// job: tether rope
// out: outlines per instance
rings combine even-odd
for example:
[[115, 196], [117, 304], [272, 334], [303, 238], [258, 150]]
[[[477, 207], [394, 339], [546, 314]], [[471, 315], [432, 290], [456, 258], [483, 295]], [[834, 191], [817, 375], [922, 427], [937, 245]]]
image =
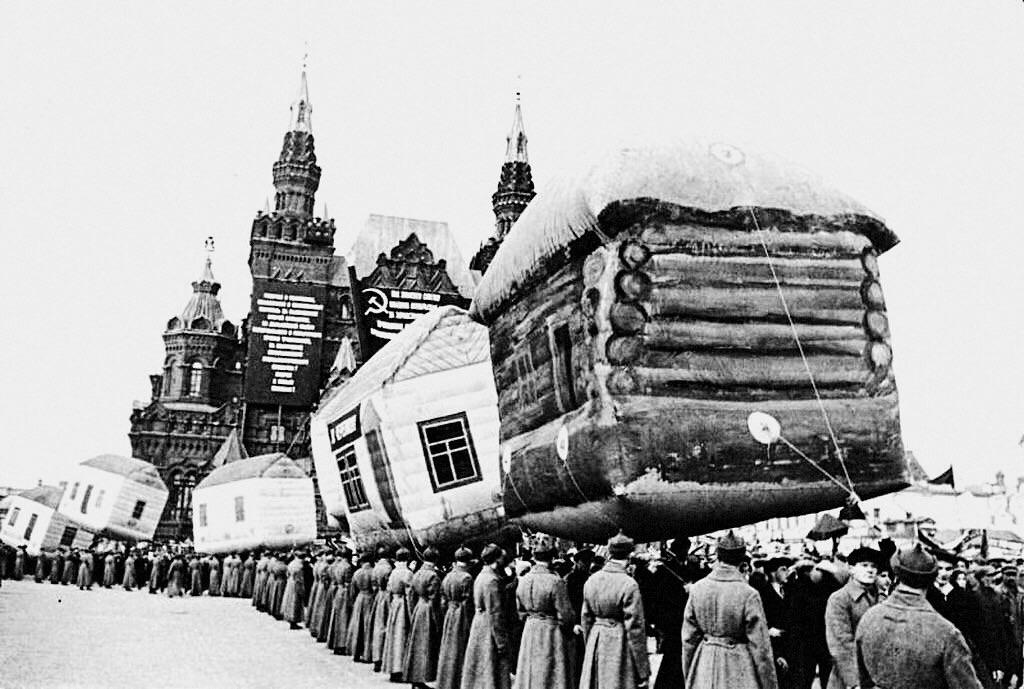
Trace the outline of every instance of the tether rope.
[[[751, 206], [748, 210], [756, 229], [759, 241], [763, 250], [789, 325], [814, 394], [836, 453], [848, 486], [839, 485], [849, 492], [853, 497], [858, 499], [844, 459], [843, 453], [839, 445], [827, 411], [822, 400], [793, 319], [763, 233], [754, 210]], [[784, 442], [791, 448], [834, 481], [839, 482], [791, 444], [783, 438]]]

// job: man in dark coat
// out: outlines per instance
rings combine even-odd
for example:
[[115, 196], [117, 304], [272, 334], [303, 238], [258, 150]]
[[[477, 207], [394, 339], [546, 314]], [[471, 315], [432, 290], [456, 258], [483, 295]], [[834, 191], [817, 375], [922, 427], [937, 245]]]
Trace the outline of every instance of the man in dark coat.
[[827, 689], [845, 689], [859, 685], [855, 638], [857, 626], [864, 613], [878, 602], [875, 586], [880, 555], [876, 549], [861, 547], [852, 551], [846, 559], [851, 571], [850, 580], [840, 589], [831, 595], [826, 606], [825, 624], [828, 647], [833, 660], [833, 666]]
[[791, 623], [786, 599], [787, 591], [786, 587], [789, 575], [789, 567], [794, 563], [790, 558], [782, 557], [768, 559], [764, 566], [766, 581], [759, 587], [754, 587], [760, 594], [771, 641], [774, 661], [779, 682], [780, 689], [789, 689], [791, 682], [789, 635]]
[[1010, 621], [1011, 635], [1009, 641], [1009, 652], [1007, 658], [1007, 667], [1004, 679], [1004, 684], [1009, 687], [1015, 687], [1020, 685], [1022, 677], [1022, 663], [1024, 663], [1024, 593], [1018, 587], [1018, 566], [1009, 563], [1002, 568], [1003, 580], [999, 591], [1007, 601], [1010, 612]]
[[970, 661], [970, 652], [961, 633], [926, 602], [925, 594], [936, 574], [935, 558], [916, 544], [897, 552], [893, 562], [899, 581], [892, 595], [864, 613], [856, 630], [856, 647], [860, 687], [883, 687], [887, 689], [915, 689], [919, 687], [933, 689], [982, 689]]
[[472, 551], [465, 547], [460, 547], [454, 554], [454, 562], [451, 571], [441, 580], [441, 591], [443, 619], [437, 677], [437, 689], [459, 689], [461, 685], [463, 664], [475, 607], [473, 600], [473, 577], [468, 570], [469, 565], [473, 559]]
[[675, 689], [683, 686], [681, 632], [685, 608], [688, 598], [687, 585], [692, 581], [687, 563], [690, 541], [685, 537], [675, 538], [662, 556], [662, 564], [653, 572], [654, 594], [649, 606], [645, 600], [645, 613], [647, 620], [657, 631], [661, 641], [662, 660], [653, 689]]
[[[992, 580], [995, 570], [991, 565], [983, 565], [976, 570], [975, 575], [978, 585], [976, 595], [979, 607], [979, 623], [977, 627], [977, 649], [991, 677], [998, 685], [1006, 675], [1008, 655], [1009, 657], [1012, 634], [1009, 602], [993, 586]], [[987, 680], [982, 681], [987, 684]]]
[[[583, 592], [585, 584], [591, 574], [591, 568], [594, 557], [593, 551], [584, 547], [573, 555], [573, 568], [566, 576], [567, 587], [570, 603], [573, 609], [575, 619], [579, 621], [583, 602]], [[585, 644], [583, 638], [581, 628], [574, 633], [574, 667], [575, 679], [577, 684], [582, 667], [582, 663]]]
[[58, 549], [55, 553], [52, 566], [50, 572], [50, 584], [59, 584], [62, 580], [65, 563], [65, 555], [63, 549]]
[[509, 689], [511, 668], [511, 636], [508, 622], [510, 616], [498, 571], [502, 564], [503, 550], [495, 544], [487, 544], [480, 555], [484, 566], [473, 583], [473, 604], [477, 607], [472, 620], [463, 663], [461, 689]]
[[811, 689], [814, 679], [818, 678], [819, 686], [826, 687], [831, 673], [832, 661], [826, 640], [825, 625], [825, 613], [829, 596], [840, 588], [838, 569], [832, 561], [823, 561], [816, 564], [809, 563], [795, 565], [795, 573], [791, 574], [788, 601], [790, 621], [790, 668], [792, 672], [794, 689]]

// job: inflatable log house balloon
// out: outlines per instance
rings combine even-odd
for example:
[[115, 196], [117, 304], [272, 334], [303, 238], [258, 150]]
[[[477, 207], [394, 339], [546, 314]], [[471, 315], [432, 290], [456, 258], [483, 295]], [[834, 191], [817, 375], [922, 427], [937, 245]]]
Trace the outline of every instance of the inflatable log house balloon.
[[906, 486], [906, 469], [891, 362], [890, 336], [876, 258], [899, 241], [879, 218], [849, 198], [823, 187], [804, 171], [723, 143], [621, 150], [575, 179], [556, 182], [534, 199], [508, 235], [477, 289], [470, 315], [489, 327], [492, 362], [499, 402], [503, 502], [507, 516], [529, 528], [569, 538], [601, 542], [621, 526], [634, 538], [648, 541], [838, 507], [848, 501], [894, 491]]
[[501, 472], [499, 464], [497, 399], [491, 369], [487, 329], [470, 319], [465, 310], [447, 304], [420, 316], [380, 349], [345, 383], [325, 394], [311, 420], [311, 445], [322, 497], [328, 513], [347, 524], [352, 541], [361, 548], [389, 545], [455, 547], [465, 542], [515, 539], [519, 531], [506, 520], [500, 500]]

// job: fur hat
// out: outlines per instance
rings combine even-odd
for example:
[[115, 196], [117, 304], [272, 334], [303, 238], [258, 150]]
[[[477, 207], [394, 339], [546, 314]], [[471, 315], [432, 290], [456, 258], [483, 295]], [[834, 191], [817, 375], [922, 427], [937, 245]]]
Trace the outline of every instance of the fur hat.
[[407, 548], [401, 547], [395, 552], [395, 559], [398, 561], [403, 561], [407, 562], [411, 557], [411, 553]]
[[460, 562], [465, 563], [470, 562], [473, 558], [473, 552], [469, 548], [462, 546], [455, 551], [454, 556], [454, 560]]
[[733, 530], [729, 530], [728, 533], [718, 538], [716, 548], [719, 553], [726, 552], [732, 553], [745, 552], [746, 548], [746, 542], [742, 537], [735, 534]]
[[503, 554], [502, 548], [493, 543], [489, 543], [482, 550], [480, 558], [483, 563], [487, 565], [492, 564], [498, 560]]
[[621, 531], [607, 541], [609, 556], [614, 559], [626, 559], [633, 551], [635, 546], [635, 542]]
[[896, 572], [901, 575], [922, 576], [934, 575], [937, 571], [937, 565], [936, 558], [922, 548], [921, 543], [916, 543], [912, 546], [905, 547], [892, 556], [891, 563]]
[[675, 537], [667, 550], [678, 559], [683, 560], [688, 556], [691, 545], [691, 542], [689, 538], [685, 536]]
[[862, 546], [855, 549], [848, 554], [846, 559], [849, 566], [853, 566], [859, 563], [866, 562], [875, 565], [877, 569], [880, 565], [881, 553], [876, 549]]

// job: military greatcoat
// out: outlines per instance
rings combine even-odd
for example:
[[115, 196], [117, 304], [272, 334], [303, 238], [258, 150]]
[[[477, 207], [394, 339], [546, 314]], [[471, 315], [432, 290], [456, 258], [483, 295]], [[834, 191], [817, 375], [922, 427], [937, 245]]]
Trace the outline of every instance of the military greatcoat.
[[255, 581], [255, 576], [257, 563], [253, 555], [249, 555], [245, 560], [242, 566], [242, 573], [240, 585], [239, 595], [244, 598], [252, 598]]
[[646, 643], [645, 619], [639, 586], [635, 580], [626, 573], [624, 564], [611, 560], [588, 579], [584, 587], [584, 599], [581, 611], [581, 623], [586, 641], [580, 685], [580, 689], [632, 689], [648, 681], [650, 672]]
[[512, 642], [509, 623], [510, 613], [507, 609], [503, 588], [504, 582], [489, 565], [481, 571], [473, 584], [473, 601], [476, 608], [471, 626], [464, 659], [461, 689], [509, 689], [510, 682]]
[[372, 662], [372, 611], [375, 595], [373, 588], [373, 566], [367, 561], [354, 574], [352, 580], [352, 589], [355, 594], [352, 611], [347, 632], [347, 647], [356, 662]]
[[410, 611], [415, 605], [415, 596], [411, 584], [413, 576], [406, 563], [401, 561], [396, 563], [395, 567], [387, 580], [387, 591], [390, 596], [386, 636], [383, 651], [383, 662], [382, 671], [388, 675], [404, 673], [404, 665], [410, 621]]
[[286, 572], [287, 579], [282, 599], [281, 610], [282, 617], [290, 623], [296, 625], [303, 620], [304, 614], [303, 602], [305, 587], [305, 583], [303, 575], [303, 560], [297, 556], [287, 565]]
[[388, 581], [393, 568], [390, 562], [385, 558], [381, 558], [374, 567], [373, 574], [375, 597], [372, 612], [371, 656], [374, 663], [382, 663], [386, 632], [388, 620], [390, 595], [387, 589]]
[[339, 655], [348, 655], [347, 642], [347, 633], [352, 606], [352, 595], [351, 586], [353, 571], [351, 563], [345, 559], [338, 559], [331, 568], [335, 591], [328, 622], [327, 647]]
[[720, 562], [709, 575], [693, 585], [685, 608], [681, 634], [682, 644], [682, 666], [687, 688], [747, 687], [765, 689], [776, 689], [778, 684], [773, 662], [772, 650], [760, 595], [749, 585], [736, 567]]
[[844, 689], [859, 685], [859, 675], [857, 667], [855, 637], [857, 627], [862, 617], [877, 601], [877, 593], [873, 587], [866, 587], [851, 578], [845, 585], [830, 596], [826, 607], [825, 620], [826, 638], [830, 654], [833, 659], [833, 668], [829, 680], [828, 689]]
[[970, 651], [962, 634], [930, 605], [921, 591], [900, 585], [890, 597], [864, 613], [856, 632], [856, 646], [860, 687], [883, 687], [887, 689], [982, 689], [973, 668]]
[[320, 556], [313, 565], [313, 582], [309, 597], [309, 604], [306, 611], [305, 625], [312, 636], [316, 637], [323, 615], [322, 605], [328, 584], [324, 582], [328, 564], [325, 557]]
[[515, 689], [570, 689], [574, 683], [574, 673], [572, 664], [573, 646], [572, 631], [575, 621], [566, 582], [551, 571], [548, 563], [538, 562], [519, 582], [517, 588], [517, 608], [519, 616], [525, 619], [516, 672]]
[[452, 569], [441, 582], [442, 607], [444, 614], [441, 637], [441, 646], [437, 678], [437, 689], [456, 689], [460, 687], [464, 657], [473, 616], [474, 606], [472, 599], [473, 587], [473, 578], [462, 562], [456, 562]]
[[432, 682], [436, 679], [441, 629], [440, 604], [440, 578], [433, 563], [425, 562], [414, 575], [411, 584], [418, 600], [412, 614], [404, 666], [404, 681], [414, 684]]

